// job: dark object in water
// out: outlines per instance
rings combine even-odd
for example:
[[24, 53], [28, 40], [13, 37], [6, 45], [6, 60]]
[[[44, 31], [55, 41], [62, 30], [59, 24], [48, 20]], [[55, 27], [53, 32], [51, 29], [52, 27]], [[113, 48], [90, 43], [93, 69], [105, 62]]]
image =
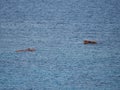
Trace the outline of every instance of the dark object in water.
[[37, 50], [34, 48], [26, 48], [28, 49], [20, 50], [16, 50], [16, 52], [32, 52]]
[[96, 41], [84, 40], [84, 44], [97, 44], [97, 42]]

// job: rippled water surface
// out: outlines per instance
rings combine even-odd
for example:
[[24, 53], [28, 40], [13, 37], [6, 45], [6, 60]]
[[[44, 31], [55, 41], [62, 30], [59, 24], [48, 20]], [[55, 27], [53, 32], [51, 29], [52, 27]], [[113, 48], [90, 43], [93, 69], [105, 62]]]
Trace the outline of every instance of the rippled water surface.
[[[120, 88], [120, 18], [119, 20], [120, 15], [119, 10], [120, 12], [120, 0], [35, 0], [8, 0], [0, 0], [0, 90], [119, 90]], [[96, 40], [98, 44], [92, 45], [84, 45], [82, 41], [86, 39], [91, 40]], [[17, 53], [16, 50], [23, 49], [27, 48], [34, 48], [37, 50], [34, 52], [21, 52]]]

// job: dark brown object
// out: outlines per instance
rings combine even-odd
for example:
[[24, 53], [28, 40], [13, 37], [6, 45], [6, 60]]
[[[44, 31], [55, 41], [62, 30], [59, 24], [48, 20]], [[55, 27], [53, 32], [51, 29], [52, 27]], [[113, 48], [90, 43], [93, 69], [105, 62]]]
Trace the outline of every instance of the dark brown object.
[[97, 44], [97, 42], [96, 41], [84, 40], [84, 44]]
[[34, 48], [26, 48], [28, 49], [20, 50], [16, 50], [16, 52], [32, 52], [37, 50]]

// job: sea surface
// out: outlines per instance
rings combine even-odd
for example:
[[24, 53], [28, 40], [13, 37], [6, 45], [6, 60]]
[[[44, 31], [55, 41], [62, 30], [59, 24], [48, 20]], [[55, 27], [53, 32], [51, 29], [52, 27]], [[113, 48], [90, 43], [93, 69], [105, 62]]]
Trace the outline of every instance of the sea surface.
[[[0, 0], [0, 90], [120, 90], [120, 0]], [[17, 50], [25, 49], [28, 48], [34, 48], [37, 50], [33, 52], [14, 52]], [[93, 45], [92, 44], [84, 45], [82, 40], [94, 40], [98, 43]]]

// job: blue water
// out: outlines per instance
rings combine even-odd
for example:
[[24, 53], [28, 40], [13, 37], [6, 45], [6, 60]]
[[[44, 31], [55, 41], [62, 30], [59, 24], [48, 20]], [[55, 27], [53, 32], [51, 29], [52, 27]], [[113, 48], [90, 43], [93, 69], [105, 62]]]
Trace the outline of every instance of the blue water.
[[[120, 0], [0, 0], [0, 90], [120, 90], [120, 18]], [[98, 44], [92, 45], [84, 45], [83, 42], [84, 39], [96, 40]], [[17, 53], [16, 50], [23, 49], [27, 48], [36, 48], [36, 52], [23, 52]]]

